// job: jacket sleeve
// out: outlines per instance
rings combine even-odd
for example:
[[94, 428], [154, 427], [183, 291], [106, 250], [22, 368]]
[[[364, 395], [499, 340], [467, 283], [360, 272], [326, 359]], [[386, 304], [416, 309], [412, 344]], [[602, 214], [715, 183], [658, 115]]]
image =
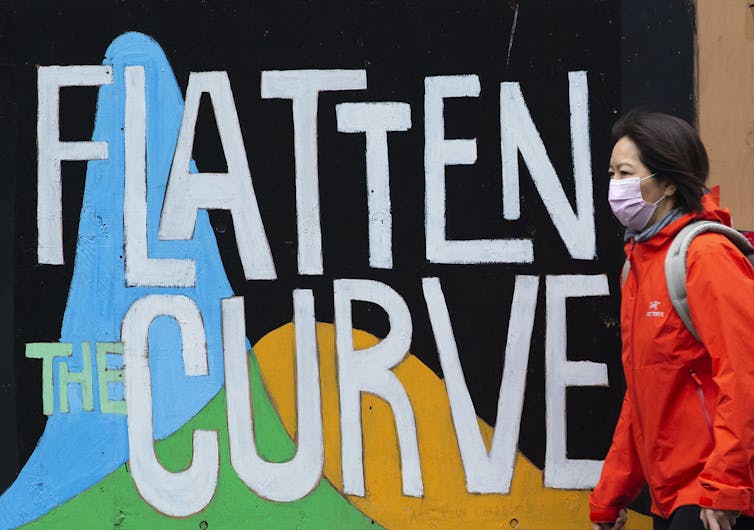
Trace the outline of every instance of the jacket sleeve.
[[590, 518], [592, 522], [597, 523], [614, 522], [617, 518], [619, 510], [628, 506], [637, 496], [646, 482], [640, 464], [634, 442], [632, 427], [632, 410], [629, 390], [624, 397], [622, 408], [615, 430], [612, 443], [605, 460], [602, 470], [600, 479], [589, 499], [590, 503]]
[[751, 465], [754, 458], [754, 346], [754, 270], [749, 262], [725, 237], [716, 234], [699, 237], [691, 246], [687, 260], [687, 283], [688, 299], [692, 320], [711, 358], [713, 379], [718, 389], [718, 394], [713, 421], [714, 448], [709, 456], [699, 477], [704, 492], [699, 500], [700, 506], [718, 509], [742, 511], [750, 508], [752, 487]]

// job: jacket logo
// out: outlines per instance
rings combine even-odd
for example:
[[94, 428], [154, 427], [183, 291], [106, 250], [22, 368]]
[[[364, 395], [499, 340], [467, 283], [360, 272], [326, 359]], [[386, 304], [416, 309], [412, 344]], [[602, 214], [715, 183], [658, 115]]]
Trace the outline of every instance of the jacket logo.
[[661, 302], [657, 300], [653, 300], [649, 302], [648, 312], [647, 310], [646, 315], [648, 317], [664, 317], [665, 315], [664, 311], [660, 311], [659, 309]]

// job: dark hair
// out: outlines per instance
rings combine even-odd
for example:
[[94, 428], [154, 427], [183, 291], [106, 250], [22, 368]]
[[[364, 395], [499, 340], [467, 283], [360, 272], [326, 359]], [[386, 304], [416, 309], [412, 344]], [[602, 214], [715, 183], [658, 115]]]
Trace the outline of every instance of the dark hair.
[[621, 117], [613, 126], [612, 131], [614, 143], [626, 136], [637, 145], [642, 163], [661, 181], [674, 183], [676, 187], [675, 204], [686, 212], [701, 211], [701, 198], [707, 191], [705, 184], [709, 174], [709, 160], [704, 146], [696, 130], [684, 120], [667, 114], [637, 110], [633, 110]]

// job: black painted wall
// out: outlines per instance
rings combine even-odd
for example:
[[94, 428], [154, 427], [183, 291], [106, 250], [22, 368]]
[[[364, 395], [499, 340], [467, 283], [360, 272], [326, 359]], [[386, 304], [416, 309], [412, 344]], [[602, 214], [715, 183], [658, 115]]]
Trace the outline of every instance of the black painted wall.
[[[332, 279], [371, 278], [387, 283], [407, 300], [414, 323], [413, 353], [439, 374], [440, 368], [421, 290], [421, 277], [438, 276], [442, 279], [464, 369], [478, 414], [494, 424], [514, 274], [609, 274], [611, 293], [617, 293], [617, 275], [622, 259], [620, 228], [605, 203], [611, 124], [621, 112], [639, 104], [694, 120], [693, 49], [693, 6], [671, 1], [664, 6], [650, 0], [508, 1], [417, 1], [157, 2], [142, 1], [74, 2], [37, 1], [0, 5], [0, 117], [3, 142], [0, 148], [0, 350], [0, 492], [9, 485], [30, 454], [44, 427], [39, 363], [24, 358], [24, 343], [58, 341], [72, 269], [86, 164], [72, 161], [63, 164], [65, 266], [40, 266], [36, 262], [36, 65], [100, 63], [109, 41], [127, 30], [149, 33], [163, 47], [184, 91], [190, 71], [227, 70], [232, 84], [257, 196], [280, 279], [272, 282], [244, 281], [229, 215], [216, 211], [211, 216], [226, 270], [235, 293], [265, 304], [247, 304], [247, 330], [251, 343], [291, 319], [293, 288], [313, 288], [318, 320], [332, 322]], [[567, 72], [588, 71], [592, 159], [599, 258], [590, 262], [570, 259], [521, 163], [522, 218], [514, 222], [502, 221], [499, 133], [499, 82], [518, 81], [560, 178], [572, 194]], [[428, 75], [477, 73], [482, 87], [480, 98], [452, 100], [446, 104], [446, 137], [478, 139], [478, 160], [474, 166], [448, 168], [448, 238], [530, 237], [535, 239], [535, 264], [459, 266], [428, 264], [424, 256], [423, 80]], [[366, 68], [369, 90], [320, 95], [319, 144], [324, 276], [304, 277], [297, 275], [293, 172], [292, 123], [289, 101], [260, 99], [260, 71], [303, 68]], [[617, 297], [569, 302], [569, 357], [608, 363], [611, 387], [570, 389], [568, 395], [569, 457], [602, 459], [608, 447], [623, 390], [617, 327], [604, 325], [617, 319]], [[369, 269], [363, 136], [337, 133], [334, 105], [342, 101], [410, 102], [413, 128], [389, 137], [394, 233], [394, 270]], [[541, 289], [529, 367], [519, 448], [540, 468], [544, 459], [544, 293]], [[96, 88], [63, 89], [61, 114], [62, 140], [89, 139], [94, 120]], [[202, 106], [194, 154], [201, 170], [223, 170], [224, 163], [210, 106]], [[355, 312], [356, 326], [379, 335], [386, 333], [384, 316], [364, 306]]]

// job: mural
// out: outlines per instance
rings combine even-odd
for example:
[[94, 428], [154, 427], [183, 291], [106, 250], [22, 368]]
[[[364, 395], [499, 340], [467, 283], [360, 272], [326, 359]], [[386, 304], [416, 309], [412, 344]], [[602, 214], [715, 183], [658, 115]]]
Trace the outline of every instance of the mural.
[[[86, 6], [18, 5], [11, 10], [14, 108], [18, 126], [14, 177], [5, 184], [16, 219], [4, 234], [14, 252], [6, 281], [16, 334], [3, 338], [15, 356], [5, 364], [14, 390], [1, 404], [11, 433], [2, 447], [16, 467], [3, 475], [0, 528], [372, 528], [577, 528], [588, 521], [586, 499], [599, 474], [624, 390], [619, 358], [616, 272], [621, 261], [620, 231], [604, 202], [610, 122], [637, 94], [621, 95], [624, 45], [618, 27], [631, 19], [619, 2], [559, 2], [465, 4], [386, 3], [190, 4]], [[640, 499], [631, 514], [629, 528], [650, 528], [646, 505]], [[691, 34], [686, 11], [676, 31], [680, 43]], [[691, 91], [692, 67], [678, 76]], [[36, 25], [26, 36], [20, 29], [33, 19]]]

